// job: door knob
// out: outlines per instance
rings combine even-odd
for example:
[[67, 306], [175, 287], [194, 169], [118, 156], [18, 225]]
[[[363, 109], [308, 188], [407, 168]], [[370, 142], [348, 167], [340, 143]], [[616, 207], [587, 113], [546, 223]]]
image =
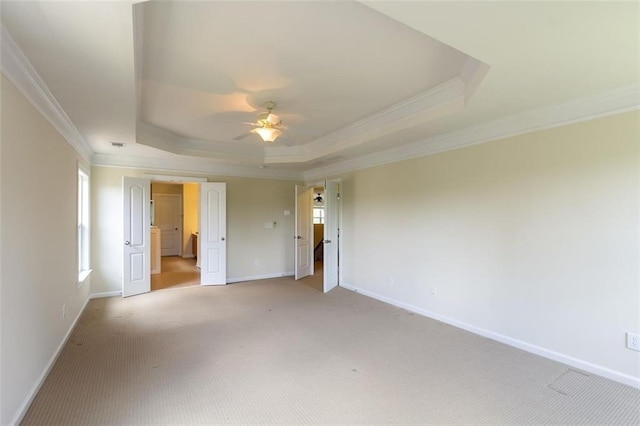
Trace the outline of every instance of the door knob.
[[128, 246], [130, 245], [130, 241], [125, 241], [124, 244]]
[[221, 241], [225, 241], [225, 238], [223, 237], [221, 237]]
[[297, 239], [302, 239], [302, 237], [298, 235], [299, 236], [294, 237]]
[[331, 240], [325, 239], [324, 241], [325, 245], [327, 243], [331, 243]]

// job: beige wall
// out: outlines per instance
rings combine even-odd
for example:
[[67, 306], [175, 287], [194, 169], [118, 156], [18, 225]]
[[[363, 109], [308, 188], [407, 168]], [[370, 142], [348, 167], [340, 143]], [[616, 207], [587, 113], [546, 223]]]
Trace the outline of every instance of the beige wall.
[[[212, 176], [207, 177], [210, 182], [227, 182], [227, 276], [229, 280], [287, 274], [293, 272], [294, 198], [295, 182], [276, 180]], [[95, 263], [95, 270], [92, 282], [92, 292], [100, 294], [121, 291], [122, 261], [122, 211], [121, 188], [123, 176], [139, 177], [146, 173], [163, 174], [158, 172], [129, 169], [101, 167], [94, 167], [92, 171], [93, 193], [92, 201], [94, 230], [92, 259]], [[265, 223], [271, 223], [275, 221], [278, 225], [273, 229], [265, 229]], [[289, 210], [292, 214], [285, 217], [284, 210]]]
[[[88, 298], [90, 281], [78, 288], [77, 253], [77, 163], [80, 158], [64, 139], [16, 89], [11, 83], [2, 76], [1, 102], [2, 107], [1, 146], [1, 250], [2, 256], [0, 313], [1, 317], [0, 368], [0, 424], [8, 424], [18, 414]], [[62, 305], [66, 305], [66, 318], [62, 316]]]
[[199, 192], [198, 184], [192, 184], [186, 183], [183, 188], [183, 194], [184, 198], [183, 202], [184, 222], [183, 231], [184, 233], [183, 238], [184, 244], [183, 253], [183, 257], [193, 257], [192, 242], [192, 234], [198, 232], [198, 228]]
[[[343, 175], [342, 284], [472, 329], [580, 361], [636, 379], [640, 377], [640, 354], [624, 348], [624, 332], [640, 332], [639, 233], [639, 113], [633, 112]], [[92, 281], [77, 287], [76, 218], [77, 154], [3, 76], [1, 81], [0, 188], [0, 424], [13, 421], [85, 303], [89, 293], [119, 292], [122, 270], [122, 176], [140, 176], [148, 171], [92, 167]], [[228, 182], [228, 277], [233, 278], [262, 276], [293, 271], [294, 182], [211, 176], [208, 180]], [[276, 229], [265, 229], [263, 224], [276, 221]], [[67, 306], [67, 318], [62, 318], [62, 304]]]
[[[625, 349], [625, 331], [640, 332], [639, 233], [639, 113], [632, 112], [393, 164], [359, 171], [344, 177], [343, 189], [342, 276], [346, 285], [473, 329], [528, 346], [580, 360], [637, 381], [640, 376], [640, 353]], [[437, 297], [431, 294], [431, 288], [437, 288]]]

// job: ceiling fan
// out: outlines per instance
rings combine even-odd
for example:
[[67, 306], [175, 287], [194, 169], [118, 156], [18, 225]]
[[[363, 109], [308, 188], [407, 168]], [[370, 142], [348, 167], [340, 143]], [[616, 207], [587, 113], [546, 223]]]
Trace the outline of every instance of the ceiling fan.
[[241, 140], [253, 133], [257, 134], [266, 142], [274, 142], [282, 133], [284, 127], [280, 118], [272, 112], [276, 105], [276, 103], [272, 101], [267, 101], [264, 106], [267, 112], [262, 112], [258, 114], [256, 123], [245, 123], [256, 127], [249, 132], [234, 138], [234, 140]]

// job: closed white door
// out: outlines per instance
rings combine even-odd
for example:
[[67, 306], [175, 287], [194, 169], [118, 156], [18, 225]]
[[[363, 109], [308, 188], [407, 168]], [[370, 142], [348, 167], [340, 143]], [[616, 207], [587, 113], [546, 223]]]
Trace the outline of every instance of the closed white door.
[[124, 297], [150, 292], [150, 179], [123, 177], [123, 258], [122, 293]]
[[306, 189], [303, 187], [296, 186], [295, 223], [295, 279], [297, 280], [313, 274], [312, 218], [311, 213], [313, 192], [313, 188]]
[[338, 225], [339, 213], [338, 205], [339, 201], [338, 196], [338, 183], [334, 181], [325, 181], [325, 194], [324, 203], [325, 212], [323, 258], [323, 289], [325, 293], [338, 286]]
[[200, 183], [200, 223], [198, 239], [198, 255], [201, 271], [201, 285], [226, 285], [226, 183]]
[[161, 230], [161, 256], [173, 256], [182, 255], [182, 227], [183, 217], [182, 196], [177, 194], [156, 194], [154, 196], [154, 219], [155, 224]]

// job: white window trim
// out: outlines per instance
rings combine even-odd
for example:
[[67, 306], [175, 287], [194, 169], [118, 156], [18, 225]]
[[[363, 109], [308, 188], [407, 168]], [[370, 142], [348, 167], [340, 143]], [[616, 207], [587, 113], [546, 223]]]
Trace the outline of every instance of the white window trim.
[[86, 270], [80, 271], [78, 281], [78, 287], [80, 287], [82, 285], [92, 272], [93, 270], [91, 269]]
[[[312, 209], [312, 220], [313, 224], [324, 224], [325, 220], [324, 211], [324, 206], [314, 206]], [[316, 209], [321, 209], [323, 213], [320, 216], [316, 216]], [[320, 222], [316, 222], [316, 219], [320, 220], [318, 221]]]
[[[90, 267], [91, 259], [91, 254], [90, 250], [91, 246], [90, 208], [91, 203], [90, 184], [90, 173], [87, 167], [78, 161], [77, 170], [77, 183], [76, 187], [77, 191], [77, 218], [76, 237], [78, 253], [77, 252], [78, 272], [78, 287], [81, 287], [92, 272]], [[80, 239], [81, 214], [84, 212], [85, 216], [82, 221], [86, 229], [86, 234], [84, 240], [85, 246], [83, 255]], [[86, 192], [80, 192], [81, 175], [86, 176]], [[81, 206], [80, 203], [85, 201], [86, 205]]]

